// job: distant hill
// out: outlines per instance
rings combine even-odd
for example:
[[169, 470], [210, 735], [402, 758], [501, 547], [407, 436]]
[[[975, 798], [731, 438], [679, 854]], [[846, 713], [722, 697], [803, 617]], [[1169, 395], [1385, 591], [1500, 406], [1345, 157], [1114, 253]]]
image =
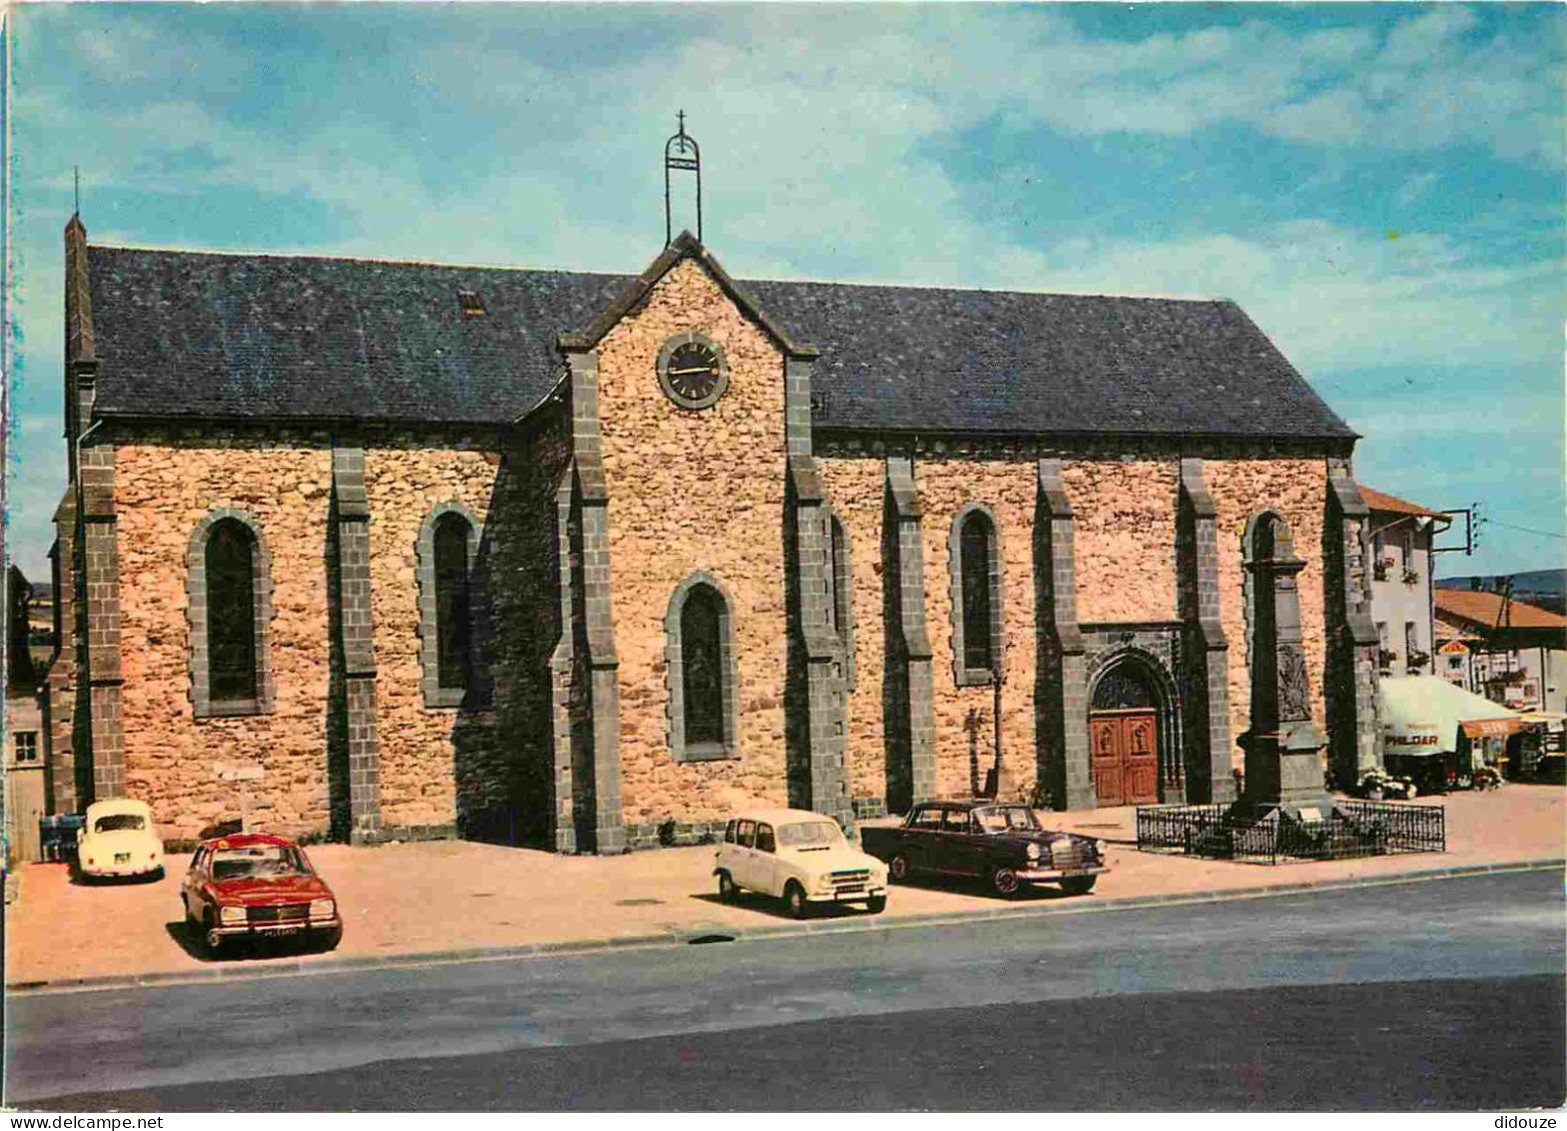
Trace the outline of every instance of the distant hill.
[[1467, 589], [1499, 592], [1509, 576], [1512, 580], [1512, 598], [1558, 614], [1567, 615], [1567, 569], [1546, 569], [1521, 572], [1509, 575], [1481, 575], [1438, 579], [1435, 583], [1438, 588], [1451, 589]]

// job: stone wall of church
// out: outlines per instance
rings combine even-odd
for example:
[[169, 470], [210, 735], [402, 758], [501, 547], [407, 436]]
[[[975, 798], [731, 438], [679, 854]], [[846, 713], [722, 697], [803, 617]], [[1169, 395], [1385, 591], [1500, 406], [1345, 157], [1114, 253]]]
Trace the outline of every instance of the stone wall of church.
[[[784, 703], [787, 650], [783, 547], [785, 452], [783, 356], [760, 329], [745, 318], [696, 261], [687, 259], [673, 268], [598, 346], [598, 396], [609, 499], [610, 591], [619, 664], [619, 741], [624, 819], [630, 827], [655, 824], [673, 816], [693, 823], [726, 816], [738, 805], [787, 802]], [[708, 572], [728, 590], [737, 668], [738, 759], [679, 763], [668, 745], [665, 615], [676, 586], [695, 569]], [[662, 394], [655, 370], [659, 350], [672, 334], [696, 329], [722, 346], [730, 372], [728, 392], [711, 408], [694, 412], [680, 409]]]
[[989, 449], [982, 455], [964, 455], [961, 450], [923, 454], [915, 460], [915, 479], [923, 509], [924, 571], [928, 622], [933, 658], [933, 688], [938, 794], [967, 794], [984, 785], [987, 771], [994, 763], [994, 690], [991, 685], [958, 686], [954, 674], [953, 625], [949, 541], [955, 517], [968, 503], [982, 504], [992, 513], [999, 529], [1003, 558], [1002, 598], [1005, 652], [1001, 710], [1003, 761], [1000, 795], [1012, 796], [1035, 776], [1034, 694], [1037, 647], [1033, 574], [1033, 539], [1036, 498], [1036, 464], [1031, 450], [1022, 446], [1008, 458], [994, 458], [999, 454]]
[[852, 577], [851, 595], [854, 627], [854, 683], [847, 696], [845, 720], [845, 757], [851, 797], [886, 800], [885, 720], [883, 715], [887, 619], [883, 605], [886, 593], [883, 548], [886, 469], [884, 458], [868, 452], [862, 458], [818, 457], [826, 495], [849, 540]]
[[[504, 797], [495, 797], [490, 816], [473, 821], [465, 835], [552, 847], [557, 804], [555, 761], [557, 681], [568, 682], [568, 673], [553, 673], [550, 665], [563, 631], [559, 488], [571, 473], [571, 415], [564, 406], [534, 417], [503, 462], [492, 509], [500, 521], [487, 525], [488, 560], [497, 630], [491, 645], [493, 693], [499, 731], [494, 753], [509, 764]], [[507, 823], [504, 829], [497, 822], [504, 811]]]
[[[168, 839], [195, 838], [203, 828], [240, 816], [238, 787], [215, 778], [216, 763], [249, 763], [264, 766], [266, 777], [250, 786], [252, 820], [263, 829], [294, 834], [324, 830], [329, 816], [325, 748], [329, 663], [325, 556], [331, 477], [330, 442], [324, 435], [283, 436], [269, 443], [206, 436], [182, 440], [176, 436], [118, 445], [115, 484], [122, 620], [121, 643], [125, 781], [127, 795], [149, 801]], [[191, 693], [186, 556], [193, 529], [218, 506], [241, 510], [256, 520], [270, 556], [272, 584], [269, 656], [277, 698], [270, 714], [194, 720]]]
[[[1216, 508], [1221, 620], [1228, 643], [1229, 701], [1233, 736], [1239, 737], [1249, 726], [1249, 629], [1245, 595], [1242, 542], [1248, 520], [1267, 508], [1279, 512], [1291, 528], [1295, 553], [1308, 563], [1297, 577], [1302, 631], [1314, 720], [1325, 729], [1324, 678], [1326, 627], [1324, 615], [1324, 575], [1321, 557], [1322, 533], [1328, 490], [1326, 462], [1320, 458], [1279, 458], [1260, 450], [1254, 459], [1206, 459], [1203, 474]], [[1238, 746], [1231, 752], [1238, 768], [1244, 759]]]
[[1062, 481], [1073, 509], [1078, 622], [1082, 623], [1154, 621], [1176, 619], [1175, 534], [1178, 488], [1178, 459], [1134, 458], [1062, 459]]
[[[1034, 530], [1037, 492], [1033, 456], [1022, 444], [1009, 459], [1003, 446], [923, 450], [914, 465], [923, 514], [926, 603], [934, 660], [938, 790], [962, 794], [983, 781], [993, 758], [992, 687], [958, 687], [953, 674], [953, 631], [948, 540], [954, 515], [969, 502], [984, 503], [999, 519], [1004, 557], [1003, 597], [1008, 648], [1003, 696], [1003, 792], [1021, 785], [1034, 775], [1035, 723], [1033, 697], [1035, 650]], [[1176, 526], [1179, 463], [1175, 450], [1150, 442], [1122, 453], [1105, 446], [1063, 460], [1063, 480], [1074, 508], [1078, 619], [1085, 624], [1176, 620]], [[1319, 458], [1287, 458], [1261, 446], [1255, 453], [1205, 461], [1205, 477], [1218, 509], [1221, 616], [1230, 645], [1228, 691], [1233, 735], [1246, 730], [1249, 706], [1248, 634], [1240, 540], [1248, 518], [1267, 507], [1281, 511], [1293, 528], [1296, 551], [1309, 563], [1300, 576], [1301, 611], [1315, 715], [1324, 720], [1324, 598], [1320, 540], [1327, 487], [1324, 463]], [[829, 499], [852, 537], [858, 680], [848, 703], [848, 751], [852, 792], [857, 796], [885, 796], [885, 751], [882, 713], [884, 462], [868, 441], [857, 459], [858, 443], [835, 441], [820, 460]]]
[[[459, 777], [469, 786], [489, 744], [489, 713], [463, 707], [427, 707], [422, 690], [421, 638], [416, 548], [422, 525], [439, 504], [460, 504], [488, 530], [492, 520], [491, 500], [502, 455], [474, 439], [458, 438], [446, 442], [410, 441], [366, 448], [364, 481], [369, 509], [371, 597], [377, 670], [376, 703], [382, 825], [392, 829], [411, 826], [452, 826], [456, 820]], [[466, 764], [457, 766], [455, 750], [459, 729], [462, 733]]]

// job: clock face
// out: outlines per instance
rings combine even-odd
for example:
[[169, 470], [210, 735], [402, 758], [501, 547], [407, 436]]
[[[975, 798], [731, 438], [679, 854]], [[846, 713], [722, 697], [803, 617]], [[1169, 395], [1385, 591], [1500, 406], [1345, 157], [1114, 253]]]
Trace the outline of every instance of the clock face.
[[689, 401], [700, 401], [710, 397], [717, 387], [720, 376], [720, 365], [716, 351], [706, 344], [693, 342], [679, 346], [671, 355], [665, 373], [670, 387], [681, 397]]
[[721, 350], [715, 343], [698, 334], [689, 333], [670, 339], [661, 351], [658, 366], [658, 375], [665, 394], [681, 408], [700, 409], [713, 405], [725, 392], [728, 382], [727, 366]]

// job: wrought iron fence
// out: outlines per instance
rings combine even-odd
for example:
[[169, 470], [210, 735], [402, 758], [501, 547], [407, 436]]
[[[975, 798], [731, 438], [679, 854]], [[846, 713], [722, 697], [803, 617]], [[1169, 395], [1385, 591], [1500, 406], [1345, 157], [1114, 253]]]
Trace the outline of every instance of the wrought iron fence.
[[1302, 820], [1276, 807], [1257, 814], [1235, 805], [1171, 805], [1139, 807], [1137, 811], [1137, 843], [1140, 851], [1182, 853], [1195, 856], [1267, 864], [1299, 860], [1329, 860], [1393, 854], [1445, 851], [1445, 810], [1440, 806], [1345, 800], [1336, 802], [1330, 814], [1320, 820]]

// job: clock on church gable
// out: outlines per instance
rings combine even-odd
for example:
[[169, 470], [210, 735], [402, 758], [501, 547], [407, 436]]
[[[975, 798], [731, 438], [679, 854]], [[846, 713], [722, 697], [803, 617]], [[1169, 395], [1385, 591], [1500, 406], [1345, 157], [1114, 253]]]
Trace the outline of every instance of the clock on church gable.
[[699, 332], [688, 331], [673, 336], [666, 341], [659, 352], [656, 368], [658, 380], [665, 395], [679, 407], [691, 410], [705, 409], [716, 403], [727, 391], [729, 380], [729, 370], [723, 350], [717, 343]]

